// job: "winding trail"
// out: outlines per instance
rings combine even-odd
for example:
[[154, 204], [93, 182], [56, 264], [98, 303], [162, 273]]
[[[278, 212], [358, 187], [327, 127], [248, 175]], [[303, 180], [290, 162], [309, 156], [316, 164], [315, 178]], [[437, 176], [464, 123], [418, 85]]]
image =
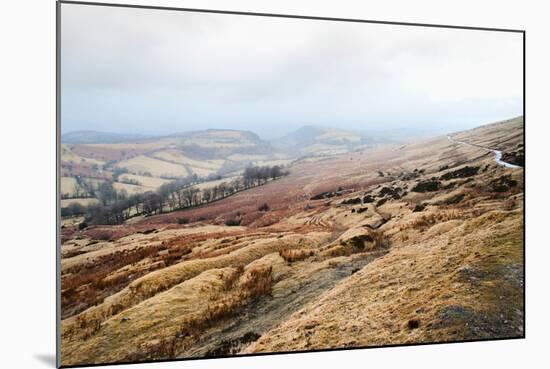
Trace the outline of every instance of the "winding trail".
[[280, 324], [308, 303], [321, 296], [324, 292], [333, 288], [342, 280], [349, 277], [355, 272], [380, 257], [384, 256], [389, 250], [382, 250], [373, 252], [361, 254], [354, 258], [335, 267], [324, 268], [315, 272], [306, 280], [297, 283], [291, 288], [276, 289], [277, 293], [270, 296], [261, 297], [240, 309], [233, 317], [224, 321], [215, 327], [205, 330], [200, 338], [194, 344], [178, 354], [176, 358], [205, 357], [213, 357], [223, 355], [235, 355], [251, 343], [255, 341], [263, 334]]
[[468, 143], [463, 141], [459, 141], [454, 139], [449, 135], [447, 135], [448, 140], [453, 143], [457, 144], [461, 144], [469, 146], [483, 149], [488, 151], [492, 151], [495, 155], [495, 162], [498, 164], [503, 166], [507, 168], [511, 168], [515, 169], [517, 168], [521, 168], [521, 166], [516, 165], [506, 162], [502, 160], [502, 151], [489, 148], [474, 144]]

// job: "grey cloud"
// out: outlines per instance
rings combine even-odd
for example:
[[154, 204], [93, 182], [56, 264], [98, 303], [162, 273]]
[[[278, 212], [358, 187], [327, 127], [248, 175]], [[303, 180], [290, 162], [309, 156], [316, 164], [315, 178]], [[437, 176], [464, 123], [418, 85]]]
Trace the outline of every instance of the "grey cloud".
[[62, 16], [62, 47], [63, 131], [86, 129], [167, 133], [207, 127], [249, 129], [268, 135], [278, 135], [304, 124], [322, 124], [344, 128], [367, 129], [381, 125], [390, 128], [412, 125], [438, 129], [454, 126], [468, 127], [491, 120], [504, 118], [521, 113], [521, 46], [517, 35], [470, 31], [270, 18], [96, 7], [64, 4]]

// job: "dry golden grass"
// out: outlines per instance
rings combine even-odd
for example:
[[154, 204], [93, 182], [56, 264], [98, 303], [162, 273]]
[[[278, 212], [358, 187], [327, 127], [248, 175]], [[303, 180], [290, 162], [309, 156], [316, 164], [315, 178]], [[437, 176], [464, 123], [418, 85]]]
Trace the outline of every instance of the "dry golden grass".
[[[341, 283], [322, 297], [294, 314], [289, 320], [264, 335], [244, 351], [248, 353], [316, 349], [335, 347], [366, 346], [418, 342], [429, 342], [478, 338], [492, 335], [498, 338], [499, 332], [484, 332], [482, 324], [479, 332], [459, 321], [442, 322], [442, 311], [449, 307], [460, 306], [493, 319], [497, 319], [512, 304], [515, 309], [522, 310], [522, 287], [508, 284], [501, 274], [508, 265], [522, 265], [522, 215], [520, 211], [509, 212], [495, 211], [466, 221], [441, 235], [433, 237], [421, 243], [409, 243], [392, 251]], [[466, 281], [461, 276], [461, 271], [474, 268], [487, 279]], [[409, 329], [408, 320], [416, 320], [420, 323], [418, 329]], [[506, 316], [509, 324], [520, 324], [523, 322]], [[475, 319], [471, 317], [470, 325], [476, 324]], [[503, 330], [502, 335], [506, 336], [508, 331]]]
[[[524, 123], [523, 117], [519, 117], [508, 120], [478, 127], [471, 130], [465, 131], [453, 136], [458, 140], [493, 148], [504, 150], [514, 148], [519, 144], [523, 144], [523, 133], [522, 131]], [[506, 139], [502, 140], [504, 136]]]
[[150, 189], [155, 189], [159, 187], [165, 183], [170, 182], [170, 180], [164, 179], [158, 177], [154, 177], [142, 176], [133, 174], [125, 173], [127, 174], [122, 174], [119, 178], [124, 181], [124, 180], [129, 181], [136, 181], [144, 187], [148, 187]]
[[412, 221], [403, 228], [411, 228], [423, 231], [438, 223], [442, 223], [451, 220], [460, 219], [464, 216], [462, 211], [456, 210], [445, 211], [440, 210], [420, 215], [419, 217]]
[[124, 183], [118, 182], [114, 182], [113, 184], [113, 188], [118, 191], [122, 191], [122, 190], [126, 191], [126, 193], [130, 195], [139, 193], [143, 193], [151, 190], [151, 188], [139, 185]]
[[76, 153], [71, 149], [71, 145], [63, 144], [61, 146], [61, 160], [62, 162], [79, 164], [84, 163], [92, 165], [94, 164], [99, 165], [103, 165], [104, 161], [93, 158], [82, 156]]
[[73, 257], [64, 257], [61, 262], [62, 274], [69, 268], [82, 264], [94, 263], [100, 258], [118, 251], [131, 250], [136, 248], [153, 246], [165, 242], [170, 243], [175, 239], [208, 234], [224, 234], [231, 235], [239, 232], [243, 227], [234, 227], [230, 228], [222, 226], [210, 225], [202, 225], [192, 228], [168, 229], [160, 228], [161, 232], [148, 234], [138, 233], [131, 234], [117, 239], [116, 242], [94, 242], [90, 239], [74, 239], [62, 245], [62, 252], [66, 251], [78, 251], [78, 255]]
[[220, 168], [222, 163], [217, 162], [208, 160], [203, 161], [190, 158], [184, 155], [181, 151], [175, 150], [167, 150], [154, 153], [153, 157], [181, 164], [186, 164], [192, 167], [202, 168], [210, 171], [211, 172], [215, 172]]
[[174, 164], [169, 162], [148, 157], [143, 155], [140, 155], [117, 163], [117, 167], [123, 168], [127, 168], [130, 173], [139, 174], [148, 172], [155, 177], [170, 176], [177, 177], [189, 175], [189, 173], [183, 165]]
[[134, 281], [121, 291], [109, 297], [100, 305], [91, 308], [74, 317], [62, 321], [62, 333], [63, 337], [78, 336], [81, 326], [78, 319], [84, 320], [93, 326], [100, 322], [157, 294], [198, 275], [203, 272], [212, 269], [243, 266], [270, 253], [279, 251], [292, 245], [299, 245], [305, 248], [317, 245], [325, 240], [328, 235], [319, 232], [306, 235], [286, 235], [282, 238], [262, 239], [252, 242], [229, 254], [205, 259], [194, 259], [179, 263], [150, 273]]
[[61, 177], [60, 186], [60, 190], [61, 194], [65, 194], [74, 195], [75, 186], [77, 185], [76, 179], [73, 177]]
[[293, 262], [303, 260], [314, 255], [315, 251], [314, 250], [300, 249], [284, 249], [279, 251], [279, 255], [287, 262]]
[[[231, 347], [232, 352], [265, 352], [502, 337], [521, 337], [523, 318], [522, 254], [523, 246], [523, 171], [496, 167], [492, 157], [479, 149], [453, 144], [445, 136], [404, 145], [381, 148], [294, 164], [291, 175], [280, 181], [241, 194], [211, 207], [186, 213], [191, 219], [214, 213], [208, 220], [179, 227], [168, 214], [154, 217], [136, 223], [156, 229], [153, 233], [111, 237], [136, 225], [113, 227], [108, 240], [96, 242], [77, 232], [63, 244], [62, 272], [67, 288], [66, 299], [96, 301], [97, 305], [62, 321], [62, 361], [64, 365], [199, 356], [216, 351], [234, 338], [228, 331], [238, 328], [254, 310], [262, 312], [261, 318], [242, 328], [262, 337]], [[416, 182], [440, 176], [440, 167], [454, 168], [473, 163], [487, 168], [468, 182], [460, 178], [453, 186], [428, 193], [409, 192]], [[244, 219], [255, 219], [259, 203], [269, 203], [270, 222], [252, 221], [245, 228], [203, 225], [216, 218], [221, 220], [239, 210]], [[342, 204], [342, 200], [378, 194], [383, 186], [406, 188], [409, 193], [377, 207], [380, 197], [370, 204]], [[518, 185], [505, 192], [491, 191], [490, 180], [510, 174]], [[326, 191], [333, 191], [341, 185], [347, 193], [328, 199], [310, 201], [311, 196]], [[413, 179], [402, 178], [416, 169], [423, 173]], [[110, 256], [128, 261], [121, 265], [108, 261]], [[459, 202], [448, 203], [457, 193], [465, 195]], [[265, 309], [265, 303], [279, 303], [275, 310]], [[427, 204], [422, 210], [413, 211], [416, 204]], [[514, 136], [518, 127], [504, 130]], [[491, 141], [500, 137], [491, 132]]]
[[[62, 355], [66, 356], [69, 351], [71, 358], [63, 361], [68, 364], [99, 362], [173, 358], [179, 350], [183, 350], [192, 338], [209, 326], [232, 315], [235, 310], [245, 305], [252, 299], [271, 293], [272, 277], [272, 267], [229, 268], [211, 269], [168, 290], [102, 323], [96, 320], [93, 324], [86, 323], [83, 318], [77, 318], [79, 341], [66, 340]], [[131, 347], [124, 337], [130, 337]], [[110, 342], [108, 346], [103, 345], [106, 339]], [[165, 314], [169, 314], [171, 318], [167, 320]]]

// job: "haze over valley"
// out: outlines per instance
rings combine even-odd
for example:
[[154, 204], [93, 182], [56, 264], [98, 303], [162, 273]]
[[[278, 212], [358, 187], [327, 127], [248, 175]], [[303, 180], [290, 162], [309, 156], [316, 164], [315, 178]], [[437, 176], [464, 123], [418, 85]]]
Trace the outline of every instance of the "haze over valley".
[[370, 138], [355, 132], [331, 128], [305, 126], [280, 138], [268, 141], [249, 131], [212, 129], [165, 136], [153, 137], [87, 131], [73, 132], [62, 135], [62, 155], [61, 159], [62, 179], [61, 193], [65, 204], [79, 202], [89, 204], [99, 183], [112, 182], [115, 189], [125, 194], [134, 194], [158, 189], [161, 185], [177, 179], [192, 178], [196, 181], [208, 182], [233, 177], [249, 166], [286, 166], [296, 161], [341, 154], [394, 141], [390, 139], [378, 138]]

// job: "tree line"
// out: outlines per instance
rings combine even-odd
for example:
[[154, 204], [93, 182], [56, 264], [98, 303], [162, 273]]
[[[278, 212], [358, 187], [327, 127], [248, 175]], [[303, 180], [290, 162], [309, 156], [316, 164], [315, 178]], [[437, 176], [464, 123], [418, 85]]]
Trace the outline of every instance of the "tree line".
[[99, 200], [97, 204], [85, 206], [75, 203], [61, 210], [61, 217], [84, 216], [87, 224], [120, 224], [132, 216], [143, 215], [147, 216], [189, 208], [220, 200], [241, 191], [264, 184], [270, 180], [274, 180], [288, 174], [282, 167], [276, 166], [247, 167], [241, 176], [230, 181], [220, 183], [212, 187], [200, 189], [195, 186], [199, 181], [196, 175], [182, 178], [163, 184], [155, 191], [151, 191], [129, 195], [124, 191], [116, 191], [112, 182], [104, 182], [98, 185], [96, 189], [87, 188]]

